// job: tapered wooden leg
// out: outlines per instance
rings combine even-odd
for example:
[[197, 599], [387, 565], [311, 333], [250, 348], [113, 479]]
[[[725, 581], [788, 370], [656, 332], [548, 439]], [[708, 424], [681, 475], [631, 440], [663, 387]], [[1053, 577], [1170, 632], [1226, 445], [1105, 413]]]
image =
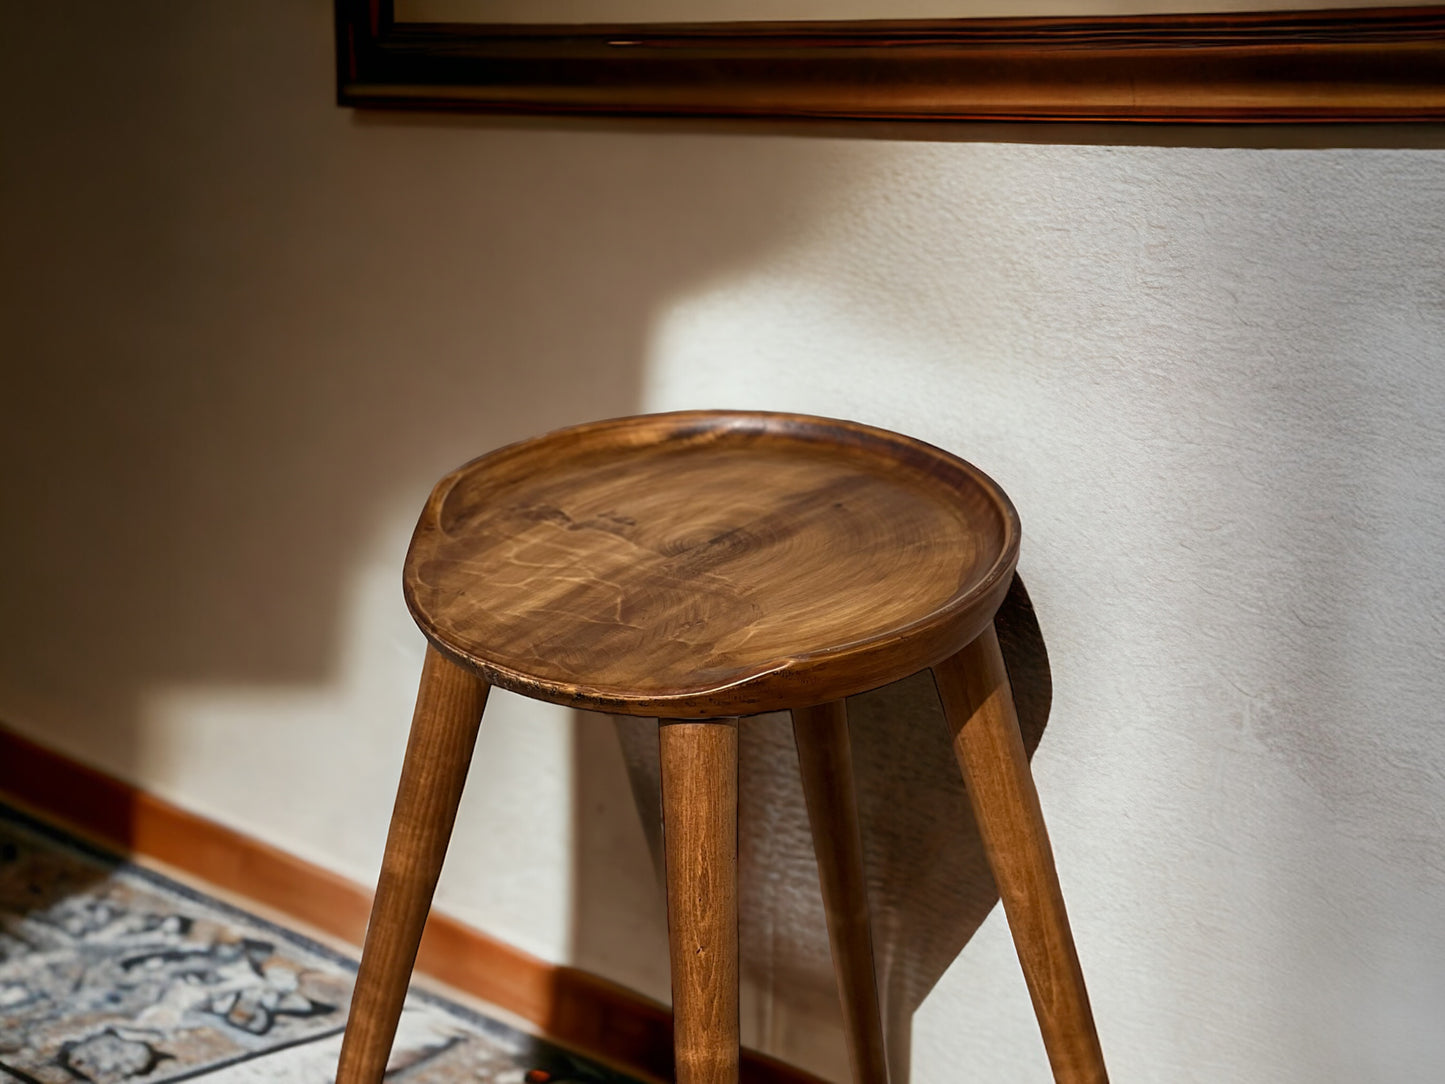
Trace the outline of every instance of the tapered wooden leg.
[[1032, 999], [1055, 1080], [1061, 1084], [1105, 1084], [1107, 1076], [1037, 794], [1019, 730], [1010, 685], [992, 625], [969, 646], [933, 670], [954, 742], [954, 747]]
[[736, 877], [737, 851], [737, 720], [681, 721], [662, 720], [659, 728], [669, 936], [675, 1031], [676, 1084], [737, 1084], [739, 1057], [738, 927]]
[[844, 701], [792, 711], [794, 735], [819, 874], [834, 965], [840, 995], [850, 1062], [854, 1084], [887, 1084], [888, 1074], [874, 964], [869, 909], [849, 735]]
[[422, 934], [463, 789], [489, 687], [477, 677], [428, 647], [406, 754], [342, 1048], [337, 1084], [379, 1084], [383, 1077]]

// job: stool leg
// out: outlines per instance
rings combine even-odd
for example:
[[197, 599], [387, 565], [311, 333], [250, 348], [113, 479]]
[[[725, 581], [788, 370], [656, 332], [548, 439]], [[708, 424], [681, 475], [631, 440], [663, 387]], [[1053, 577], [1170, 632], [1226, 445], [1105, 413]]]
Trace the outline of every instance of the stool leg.
[[736, 868], [737, 858], [737, 720], [660, 720], [660, 750], [669, 937], [675, 1030], [676, 1084], [737, 1084], [739, 1068], [739, 994]]
[[1106, 1084], [1106, 1072], [1038, 798], [1018, 726], [1011, 690], [995, 631], [991, 625], [974, 642], [933, 670], [953, 739], [953, 743], [1034, 1006], [1055, 1080], [1061, 1084]]
[[378, 1084], [383, 1078], [423, 930], [459, 804], [489, 686], [428, 646], [409, 740], [346, 1029], [337, 1076], [337, 1084]]
[[834, 965], [841, 1001], [849, 1056], [854, 1084], [887, 1084], [888, 1076], [875, 972], [868, 901], [850, 743], [844, 701], [792, 711], [794, 735], [819, 874]]

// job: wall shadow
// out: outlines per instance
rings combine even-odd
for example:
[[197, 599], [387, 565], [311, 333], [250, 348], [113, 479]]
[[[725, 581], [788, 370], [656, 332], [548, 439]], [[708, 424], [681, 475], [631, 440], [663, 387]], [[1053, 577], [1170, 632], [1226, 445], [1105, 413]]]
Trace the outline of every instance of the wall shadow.
[[[4, 160], [0, 175], [0, 313], [5, 337], [0, 386], [0, 715], [28, 736], [119, 776], [196, 800], [151, 709], [158, 691], [213, 689], [299, 694], [360, 682], [354, 714], [312, 729], [283, 703], [246, 726], [214, 726], [204, 755], [253, 815], [238, 827], [286, 846], [296, 816], [378, 858], [398, 762], [365, 749], [395, 748], [408, 714], [378, 719], [361, 672], [420, 644], [393, 588], [384, 614], [356, 613], [356, 570], [378, 564], [399, 570], [407, 530], [435, 479], [462, 461], [508, 442], [574, 422], [637, 412], [653, 314], [674, 292], [760, 258], [798, 221], [800, 195], [819, 181], [808, 157], [779, 143], [765, 161], [744, 159], [729, 142], [518, 130], [486, 132], [409, 117], [361, 118], [334, 105], [331, 6], [284, 1], [251, 5], [147, 3], [14, 11], [0, 46]], [[582, 832], [578, 863], [590, 873], [576, 903], [583, 960], [655, 993], [647, 958], [652, 882], [630, 795], [585, 823], [616, 843]], [[359, 803], [316, 810], [317, 797], [349, 786]], [[380, 649], [356, 659], [357, 624]], [[237, 797], [205, 795], [225, 820]], [[597, 762], [579, 729], [578, 761]], [[200, 728], [180, 721], [188, 743]]]
[[[170, 770], [147, 713], [158, 691], [220, 688], [304, 693], [353, 681], [355, 625], [367, 622], [383, 657], [417, 643], [396, 599], [381, 617], [354, 612], [358, 568], [399, 564], [406, 530], [435, 478], [474, 454], [562, 425], [639, 410], [648, 332], [657, 306], [679, 289], [758, 258], [773, 245], [815, 177], [805, 155], [778, 153], [760, 171], [721, 140], [673, 142], [535, 131], [481, 132], [401, 118], [363, 119], [334, 105], [331, 6], [321, 3], [89, 5], [13, 12], [4, 40], [0, 303], [6, 345], [0, 367], [0, 712], [27, 734], [131, 780]], [[249, 767], [287, 735], [223, 733], [211, 753]], [[359, 711], [349, 741], [382, 740], [387, 732]], [[302, 728], [297, 746], [316, 751]]]
[[[124, 778], [187, 794], [184, 770], [150, 712], [158, 692], [218, 688], [304, 693], [353, 681], [356, 569], [401, 559], [395, 544], [435, 479], [459, 462], [504, 443], [573, 422], [639, 410], [649, 334], [658, 308], [681, 291], [758, 261], [797, 232], [826, 169], [795, 143], [764, 141], [743, 157], [731, 139], [477, 128], [415, 117], [358, 118], [332, 104], [330, 10], [325, 3], [173, 6], [161, 2], [13, 12], [0, 59], [4, 130], [1, 307], [6, 343], [0, 399], [0, 645], [0, 712], [29, 736]], [[655, 995], [666, 976], [665, 927], [627, 776], [610, 735], [584, 723], [575, 727], [573, 959]], [[353, 727], [311, 734], [279, 708], [258, 727], [216, 727], [205, 754], [255, 816], [241, 828], [285, 845], [289, 815], [348, 820], [356, 809], [309, 809], [351, 762], [304, 757], [389, 741], [397, 726], [358, 711]], [[789, 867], [786, 880], [750, 879], [747, 930], [757, 987], [769, 991], [756, 1035], [777, 1036], [785, 1010], [803, 1019], [832, 1005], [831, 970], [815, 950], [817, 883], [767, 829], [753, 833], [745, 859], [755, 870]], [[765, 789], [777, 785], [767, 730], [745, 769]], [[397, 604], [367, 636], [413, 643]], [[391, 803], [374, 786], [364, 796], [368, 825]], [[358, 847], [380, 855], [380, 837]]]

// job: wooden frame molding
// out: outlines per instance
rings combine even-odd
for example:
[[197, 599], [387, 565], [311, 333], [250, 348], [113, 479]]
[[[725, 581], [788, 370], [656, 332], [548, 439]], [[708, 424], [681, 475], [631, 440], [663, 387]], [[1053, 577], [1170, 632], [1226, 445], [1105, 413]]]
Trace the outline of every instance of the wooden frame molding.
[[[246, 897], [355, 945], [362, 943], [372, 894], [359, 885], [283, 851], [193, 813], [0, 728], [0, 796], [111, 848], [159, 861], [221, 889]], [[607, 980], [579, 969], [547, 963], [435, 911], [428, 920], [417, 962], [417, 970], [528, 1020], [552, 1039], [602, 1057], [640, 1075], [659, 1080], [672, 1080], [672, 1015], [667, 1007]], [[824, 1084], [818, 1077], [746, 1049], [742, 1058], [742, 1080], [751, 1084]]]
[[1445, 5], [1187, 15], [936, 20], [551, 26], [394, 22], [391, 0], [336, 0], [339, 102], [348, 106], [464, 110], [495, 113], [623, 116], [1204, 123], [1445, 121]]

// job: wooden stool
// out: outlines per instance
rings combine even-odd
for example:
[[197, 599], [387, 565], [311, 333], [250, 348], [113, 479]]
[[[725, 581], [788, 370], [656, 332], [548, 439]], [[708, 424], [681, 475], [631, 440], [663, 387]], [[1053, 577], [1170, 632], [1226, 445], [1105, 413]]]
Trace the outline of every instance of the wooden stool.
[[854, 423], [778, 413], [691, 412], [620, 419], [566, 429], [485, 455], [441, 479], [424, 508], [405, 563], [406, 603], [430, 643], [341, 1057], [340, 1084], [374, 1084], [382, 1079], [490, 685], [581, 709], [659, 718], [677, 1080], [682, 1084], [732, 1084], [738, 1080], [737, 716], [784, 710], [792, 715], [855, 1082], [881, 1084], [887, 1080], [844, 699], [931, 667], [1057, 1081], [1094, 1084], [1107, 1078], [992, 619], [1012, 579], [1019, 546], [1018, 515], [997, 485], [970, 464], [920, 441]]

